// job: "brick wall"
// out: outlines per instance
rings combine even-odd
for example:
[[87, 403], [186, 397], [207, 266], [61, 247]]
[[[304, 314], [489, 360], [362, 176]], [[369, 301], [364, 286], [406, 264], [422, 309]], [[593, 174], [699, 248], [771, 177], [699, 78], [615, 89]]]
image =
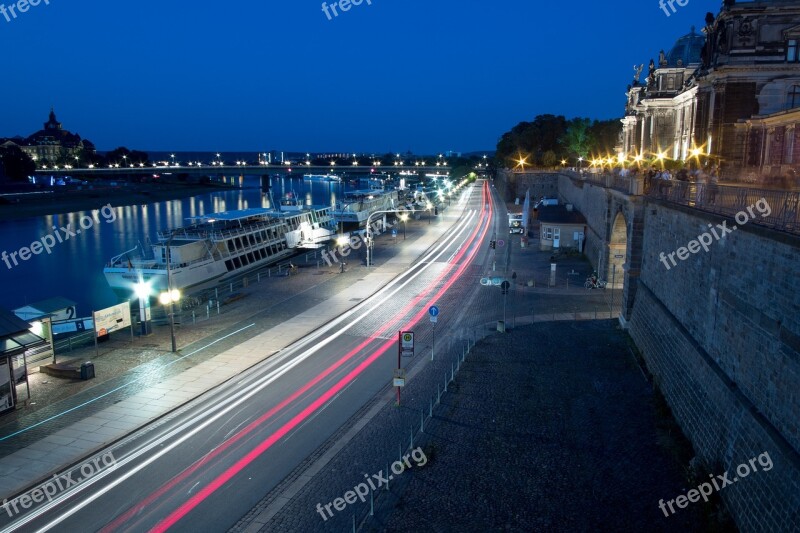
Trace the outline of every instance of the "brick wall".
[[683, 246], [723, 219], [691, 210], [654, 203], [645, 204], [641, 276], [630, 322], [630, 333], [694, 449], [713, 474], [720, 474], [766, 451], [776, 464], [771, 471], [754, 473], [721, 492], [740, 529], [744, 531], [787, 531], [800, 524], [800, 339], [800, 239], [752, 225], [743, 226], [710, 246], [709, 252], [701, 251], [667, 270], [659, 259], [660, 252], [667, 254]]

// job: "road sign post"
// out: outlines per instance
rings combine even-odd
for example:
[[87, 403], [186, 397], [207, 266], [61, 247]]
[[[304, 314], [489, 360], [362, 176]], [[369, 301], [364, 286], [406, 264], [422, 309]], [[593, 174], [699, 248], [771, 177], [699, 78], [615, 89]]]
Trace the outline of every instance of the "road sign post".
[[396, 404], [400, 406], [401, 387], [405, 386], [405, 374], [402, 368], [402, 357], [413, 357], [414, 353], [414, 331], [399, 331], [398, 334], [399, 338], [398, 347], [398, 366], [393, 379], [393, 384], [396, 388], [397, 399]]
[[431, 361], [434, 361], [435, 347], [435, 327], [438, 320], [439, 310], [438, 306], [433, 305], [429, 309], [430, 319], [433, 328], [432, 332], [432, 342]]

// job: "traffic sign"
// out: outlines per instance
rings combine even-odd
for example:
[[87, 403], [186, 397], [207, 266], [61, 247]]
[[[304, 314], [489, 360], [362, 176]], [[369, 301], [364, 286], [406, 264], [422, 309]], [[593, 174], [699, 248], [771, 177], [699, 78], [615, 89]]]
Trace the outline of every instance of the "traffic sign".
[[402, 357], [414, 357], [414, 332], [410, 331], [405, 332], [401, 332], [400, 339], [400, 351]]
[[497, 241], [497, 246], [500, 247], [504, 247], [505, 245], [505, 241], [501, 239]]
[[507, 281], [503, 281], [501, 285], [502, 292], [504, 295], [508, 294], [508, 291], [510, 287], [510, 283]]
[[505, 278], [499, 277], [493, 277], [495, 278], [491, 278], [491, 284], [494, 286], [499, 286], [503, 283], [504, 279]]
[[438, 307], [434, 305], [429, 308], [429, 313], [432, 317], [436, 317], [438, 316], [440, 311]]
[[483, 278], [480, 280], [480, 284], [484, 286], [489, 286], [493, 283], [492, 282], [490, 278]]

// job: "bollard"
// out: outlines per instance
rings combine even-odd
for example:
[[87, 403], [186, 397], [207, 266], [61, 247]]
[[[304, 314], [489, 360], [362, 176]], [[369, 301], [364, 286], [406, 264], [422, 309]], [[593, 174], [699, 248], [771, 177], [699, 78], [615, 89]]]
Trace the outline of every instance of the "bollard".
[[435, 403], [440, 404], [441, 394], [440, 384], [437, 383], [437, 402]]
[[356, 521], [355, 514], [353, 514], [352, 525], [353, 526], [352, 531], [354, 533], [356, 533]]
[[372, 491], [370, 491], [370, 516], [374, 516], [374, 492]]
[[232, 281], [230, 284], [230, 292], [233, 293], [234, 291], [234, 285]]
[[446, 372], [445, 373], [445, 379], [444, 388], [444, 392], [447, 392], [447, 388], [448, 382]]
[[219, 300], [217, 300], [216, 303], [218, 315], [220, 314], [220, 307]]
[[389, 464], [387, 461], [387, 470], [386, 468], [387, 473], [387, 477], [385, 487], [386, 485], [386, 491], [389, 491], [389, 487], [388, 472], [390, 471], [389, 468]]
[[257, 282], [260, 283], [260, 272], [258, 272], [257, 275]]
[[399, 462], [403, 463], [402, 462], [402, 443], [398, 445], [399, 453]]
[[454, 379], [454, 377], [455, 371], [454, 366], [451, 362], [451, 383]]
[[194, 309], [192, 312], [192, 318], [193, 324], [196, 324], [196, 317]]
[[[420, 432], [424, 432], [424, 409], [421, 409], [420, 411], [421, 417], [421, 421]], [[412, 447], [413, 449], [413, 446]]]
[[413, 426], [410, 431], [411, 435], [410, 442], [410, 449], [412, 449], [414, 448], [413, 437], [414, 433], [413, 432]]
[[429, 417], [433, 418], [432, 417], [433, 401], [433, 400], [434, 399], [430, 398], [429, 403]]
[[215, 300], [218, 300], [219, 298], [218, 292], [218, 288], [215, 288]]
[[271, 269], [272, 268], [268, 269], [268, 278], [271, 278]]

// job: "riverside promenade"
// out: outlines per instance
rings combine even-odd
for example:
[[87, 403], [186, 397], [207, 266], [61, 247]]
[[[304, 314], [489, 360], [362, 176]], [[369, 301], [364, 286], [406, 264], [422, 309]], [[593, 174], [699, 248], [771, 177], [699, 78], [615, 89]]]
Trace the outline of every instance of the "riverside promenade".
[[360, 264], [355, 252], [348, 258], [347, 272], [341, 273], [337, 265], [299, 263], [298, 275], [268, 278], [238, 291], [240, 297], [220, 315], [194, 325], [187, 324], [177, 329], [179, 352], [171, 354], [169, 326], [157, 326], [154, 335], [131, 342], [128, 337], [102, 347], [98, 358], [92, 347], [58, 359], [60, 364], [93, 360], [98, 378], [84, 382], [67, 382], [42, 374], [31, 375], [33, 409], [22, 409], [0, 419], [0, 499], [9, 497], [95, 452], [247, 370], [350, 309], [379, 290], [402, 272], [447, 232], [461, 214], [455, 204], [430, 223], [426, 218], [408, 224], [406, 240], [394, 238], [387, 232], [376, 239], [374, 266], [368, 270]]

